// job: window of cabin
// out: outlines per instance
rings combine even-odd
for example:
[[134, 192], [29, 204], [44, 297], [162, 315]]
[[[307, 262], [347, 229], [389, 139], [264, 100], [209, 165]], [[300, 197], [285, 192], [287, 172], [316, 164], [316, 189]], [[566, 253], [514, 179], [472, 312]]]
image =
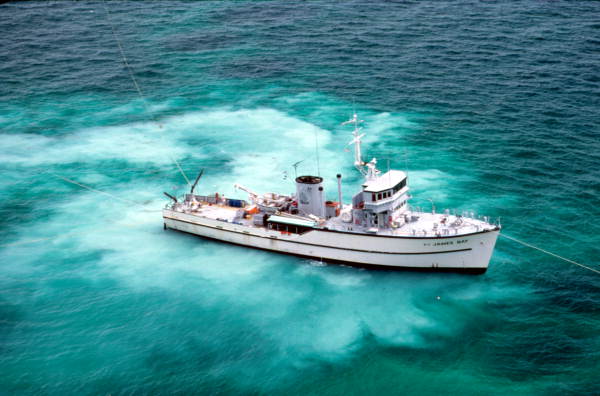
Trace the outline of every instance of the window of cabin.
[[395, 186], [394, 185], [393, 192], [395, 193], [399, 191], [405, 187], [407, 182], [407, 179], [405, 178], [399, 183]]
[[376, 194], [374, 193], [372, 193], [372, 201], [375, 202], [376, 200]]
[[378, 200], [382, 199], [382, 193], [378, 193]]

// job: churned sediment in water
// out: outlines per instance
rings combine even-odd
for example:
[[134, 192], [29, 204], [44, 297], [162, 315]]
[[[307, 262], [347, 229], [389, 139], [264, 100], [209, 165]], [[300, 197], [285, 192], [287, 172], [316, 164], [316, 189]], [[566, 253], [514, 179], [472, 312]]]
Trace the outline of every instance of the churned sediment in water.
[[[481, 7], [434, 2], [365, 4], [312, 2], [293, 6], [283, 3], [108, 3], [129, 59], [157, 123], [147, 114], [123, 68], [108, 25], [94, 3], [25, 3], [3, 3], [0, 27], [12, 33], [1, 40], [0, 87], [0, 269], [0, 388], [12, 393], [116, 392], [121, 389], [139, 393], [208, 392], [241, 393], [495, 393], [528, 394], [562, 392], [597, 394], [594, 352], [598, 350], [597, 278], [506, 242], [499, 242], [487, 275], [477, 278], [454, 275], [374, 272], [331, 266], [211, 242], [184, 235], [163, 233], [160, 216], [79, 188], [43, 172], [49, 171], [159, 210], [165, 202], [161, 191], [182, 192], [187, 188], [169, 157], [178, 158], [188, 175], [207, 169], [199, 188], [233, 195], [233, 182], [251, 179], [254, 189], [275, 190], [293, 178], [291, 164], [304, 158], [301, 171], [314, 172], [314, 133], [319, 135], [321, 172], [329, 181], [352, 154], [344, 151], [348, 139], [339, 124], [356, 110], [367, 120], [368, 156], [391, 160], [395, 168], [407, 168], [415, 196], [432, 198], [438, 210], [448, 207], [500, 216], [510, 234], [582, 262], [595, 262], [600, 228], [591, 219], [598, 218], [598, 119], [593, 53], [597, 3], [581, 3], [567, 9], [562, 4], [506, 3]], [[343, 169], [344, 199], [349, 200], [358, 179], [349, 166]], [[429, 208], [427, 200], [414, 204]]]

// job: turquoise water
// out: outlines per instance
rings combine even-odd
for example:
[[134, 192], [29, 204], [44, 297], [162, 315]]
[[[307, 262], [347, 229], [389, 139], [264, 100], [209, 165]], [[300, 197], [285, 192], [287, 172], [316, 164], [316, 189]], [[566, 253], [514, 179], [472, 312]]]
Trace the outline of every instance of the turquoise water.
[[[189, 177], [206, 169], [198, 191], [231, 194], [236, 180], [256, 190], [292, 191], [293, 163], [303, 159], [298, 172], [316, 173], [315, 135], [319, 141], [320, 173], [327, 178], [326, 192], [335, 199], [335, 173], [342, 171], [346, 198], [360, 182], [346, 148], [350, 131], [338, 125], [350, 116], [353, 106], [365, 121], [365, 155], [408, 171], [416, 206], [459, 209], [502, 218], [505, 233], [598, 269], [600, 200], [600, 27], [598, 2], [321, 2], [107, 2], [113, 18], [109, 19], [101, 2], [29, 2], [0, 4], [0, 225], [0, 394], [170, 394], [174, 393], [345, 394], [600, 394], [600, 279], [598, 275], [500, 238], [488, 271], [484, 276], [372, 271], [329, 265], [211, 242], [162, 229], [160, 210], [166, 201], [161, 192], [183, 193], [186, 186], [172, 159], [178, 160]], [[112, 20], [147, 102], [141, 101], [123, 64], [108, 21]], [[139, 208], [66, 182], [58, 175], [139, 203]]]

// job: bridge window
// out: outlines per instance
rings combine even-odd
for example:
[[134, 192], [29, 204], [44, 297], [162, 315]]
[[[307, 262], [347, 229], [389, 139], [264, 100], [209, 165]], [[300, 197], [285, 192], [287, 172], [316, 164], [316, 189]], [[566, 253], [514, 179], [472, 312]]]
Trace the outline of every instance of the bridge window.
[[405, 187], [407, 183], [407, 179], [405, 177], [402, 181], [395, 186], [394, 185], [393, 192], [395, 193], [399, 191]]
[[387, 190], [379, 193], [372, 192], [371, 199], [372, 203], [382, 199], [386, 199], [389, 198], [398, 191], [400, 191], [406, 184], [406, 179], [405, 179], [397, 185], [391, 190]]

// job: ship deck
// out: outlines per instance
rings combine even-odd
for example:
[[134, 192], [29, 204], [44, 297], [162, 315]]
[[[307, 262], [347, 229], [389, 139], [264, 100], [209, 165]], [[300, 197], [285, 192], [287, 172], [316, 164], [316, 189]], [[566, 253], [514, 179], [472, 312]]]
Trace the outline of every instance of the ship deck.
[[418, 212], [410, 211], [406, 213], [410, 217], [416, 217], [415, 221], [403, 224], [396, 228], [384, 228], [368, 229], [348, 223], [343, 222], [339, 217], [333, 218], [327, 221], [328, 228], [335, 230], [347, 232], [357, 232], [377, 235], [398, 236], [431, 237], [464, 235], [487, 230], [491, 230], [496, 227], [489, 224], [482, 220], [452, 215], [436, 214], [424, 212]]
[[[413, 237], [437, 237], [465, 235], [488, 230], [492, 230], [497, 227], [482, 220], [454, 215], [438, 214], [424, 212], [406, 211], [407, 216], [414, 220], [395, 228], [366, 228], [342, 221], [340, 216], [325, 221], [314, 229], [325, 228], [332, 230], [371, 235]], [[251, 218], [246, 218], [238, 214], [244, 209], [218, 204], [204, 204], [196, 209], [186, 210], [185, 213], [204, 218], [238, 224], [252, 228], [266, 228], [263, 226], [254, 224]]]

